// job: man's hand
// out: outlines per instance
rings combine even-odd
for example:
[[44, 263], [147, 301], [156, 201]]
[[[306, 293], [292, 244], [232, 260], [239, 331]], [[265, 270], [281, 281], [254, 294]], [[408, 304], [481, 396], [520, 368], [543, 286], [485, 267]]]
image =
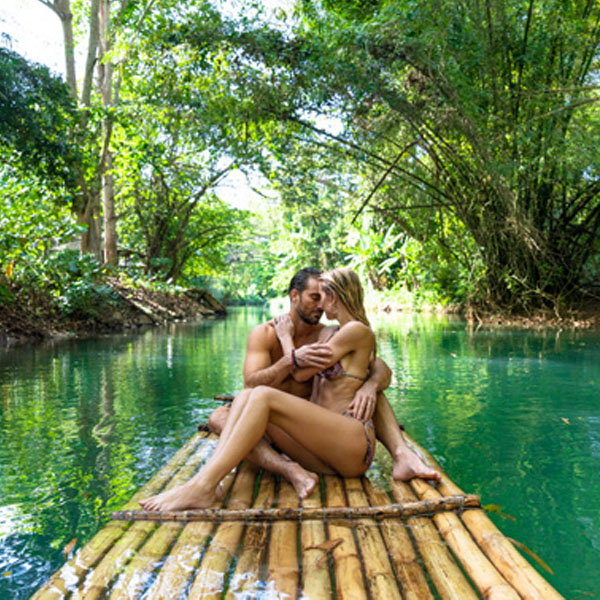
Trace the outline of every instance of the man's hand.
[[377, 385], [368, 380], [357, 390], [352, 401], [348, 407], [354, 417], [361, 420], [370, 420], [376, 408], [377, 396]]
[[329, 365], [333, 353], [331, 349], [327, 344], [316, 343], [305, 345], [295, 350], [295, 357], [299, 368], [315, 368], [324, 369]]

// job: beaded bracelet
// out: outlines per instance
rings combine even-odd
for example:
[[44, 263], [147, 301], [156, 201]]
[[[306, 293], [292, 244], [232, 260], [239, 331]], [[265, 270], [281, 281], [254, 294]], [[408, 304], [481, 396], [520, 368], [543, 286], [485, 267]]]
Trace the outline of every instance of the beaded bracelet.
[[300, 368], [298, 362], [296, 358], [295, 351], [296, 350], [292, 349], [291, 354], [294, 369], [296, 369]]

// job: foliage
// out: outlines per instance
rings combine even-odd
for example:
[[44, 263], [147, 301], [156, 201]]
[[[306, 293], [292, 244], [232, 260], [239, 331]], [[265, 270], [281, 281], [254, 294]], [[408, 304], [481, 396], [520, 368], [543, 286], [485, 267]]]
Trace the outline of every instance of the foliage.
[[58, 301], [61, 312], [69, 316], [76, 315], [90, 317], [96, 316], [116, 299], [115, 293], [106, 282], [102, 268], [91, 254], [80, 254], [78, 250], [66, 249], [52, 253], [48, 259], [41, 264], [42, 269], [38, 276], [41, 284]]
[[[0, 288], [0, 303], [15, 302], [32, 303], [31, 310], [40, 298], [64, 315], [87, 314], [91, 316], [112, 297], [110, 288], [103, 283], [104, 276], [100, 266], [91, 255], [80, 255], [79, 251], [63, 247], [82, 229], [76, 223], [69, 209], [55, 200], [65, 192], [61, 189], [50, 189], [38, 178], [33, 175], [26, 176], [6, 166], [0, 169], [0, 268], [6, 282]], [[9, 291], [12, 286], [18, 295]]]
[[[495, 3], [486, 12], [480, 3], [420, 3], [408, 1], [383, 3], [364, 20], [350, 20], [340, 6], [352, 8], [355, 2], [336, 3], [336, 11], [319, 12], [314, 3], [308, 3], [304, 43], [324, 49], [319, 55], [319, 74], [311, 67], [331, 103], [344, 107], [348, 124], [343, 141], [359, 145], [374, 159], [372, 205], [405, 231], [406, 215], [427, 206], [429, 215], [459, 221], [471, 237], [480, 262], [485, 265], [485, 289], [488, 299], [503, 304], [554, 302], [579, 290], [586, 264], [597, 248], [600, 214], [597, 144], [600, 131], [595, 86], [598, 64], [595, 52], [600, 31], [598, 6], [593, 3]], [[398, 188], [408, 186], [412, 192], [397, 194]]]
[[[298, 3], [291, 17], [251, 0], [237, 13], [226, 2], [166, 0], [160, 3], [114, 2], [115, 18], [106, 30], [97, 71], [103, 84], [90, 95], [78, 125], [88, 135], [81, 155], [71, 155], [74, 111], [64, 87], [9, 52], [0, 55], [0, 72], [17, 74], [13, 87], [2, 78], [0, 118], [8, 119], [6, 137], [23, 167], [35, 157], [49, 193], [31, 186], [29, 205], [71, 201], [86, 232], [100, 242], [99, 194], [105, 192], [105, 234], [117, 227], [124, 266], [131, 275], [177, 284], [208, 282], [227, 298], [263, 300], [284, 290], [293, 271], [310, 264], [324, 269], [347, 263], [357, 268], [376, 290], [409, 291], [439, 301], [523, 308], [547, 304], [557, 307], [595, 290], [600, 262], [599, 110], [597, 101], [599, 6], [589, 2], [503, 3], [348, 0]], [[45, 219], [39, 211], [33, 219], [16, 221], [3, 243], [3, 268], [19, 269], [19, 241], [38, 236], [41, 260], [48, 259], [49, 238], [66, 237], [74, 225], [67, 218]], [[217, 186], [234, 170], [260, 172], [268, 181], [268, 197], [252, 215], [232, 209], [216, 198]], [[80, 33], [93, 21], [84, 2], [72, 2]], [[23, 88], [15, 118], [3, 102]], [[64, 149], [47, 157], [51, 142]], [[111, 197], [118, 203], [112, 214]]]
[[28, 175], [6, 165], [0, 167], [0, 266], [5, 272], [12, 263], [11, 271], [18, 275], [19, 270], [34, 269], [37, 261], [47, 257], [52, 246], [68, 242], [79, 230], [68, 209], [60, 201], [66, 192], [63, 187], [50, 189], [44, 181], [32, 174]]
[[0, 47], [0, 161], [38, 173], [52, 183], [73, 185], [73, 166], [79, 158], [77, 147], [69, 135], [76, 116], [76, 111], [67, 87], [60, 78], [52, 74], [48, 68], [28, 61], [9, 49]]

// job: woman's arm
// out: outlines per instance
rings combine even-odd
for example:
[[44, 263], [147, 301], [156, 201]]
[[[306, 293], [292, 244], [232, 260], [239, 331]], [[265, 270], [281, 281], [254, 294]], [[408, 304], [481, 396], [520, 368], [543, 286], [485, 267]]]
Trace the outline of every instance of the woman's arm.
[[294, 326], [288, 313], [273, 319], [273, 326], [278, 339], [281, 346], [284, 357], [288, 357], [292, 364], [294, 369], [301, 367], [310, 367], [315, 368], [319, 371], [326, 367], [331, 354], [329, 347], [319, 341], [311, 344], [306, 344], [296, 349], [293, 340], [294, 330]]
[[[297, 381], [306, 381], [323, 369], [334, 365], [342, 358], [351, 352], [364, 351], [366, 357], [369, 357], [375, 346], [375, 338], [371, 329], [367, 326], [357, 321], [353, 321], [343, 326], [325, 345], [331, 349], [331, 355], [327, 363], [322, 367], [303, 367], [295, 369], [292, 373], [292, 377]], [[365, 362], [365, 372], [368, 364], [368, 359]]]

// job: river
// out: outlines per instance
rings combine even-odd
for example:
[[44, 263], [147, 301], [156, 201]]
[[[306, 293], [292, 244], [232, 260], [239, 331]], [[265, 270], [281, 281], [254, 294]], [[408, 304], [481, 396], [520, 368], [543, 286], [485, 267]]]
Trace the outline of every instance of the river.
[[[245, 340], [251, 328], [269, 316], [257, 309], [235, 309], [226, 319], [183, 324], [86, 340], [71, 340], [0, 350], [0, 598], [26, 599], [108, 520], [110, 512], [119, 508], [191, 435], [217, 404], [212, 396], [241, 389]], [[553, 576], [533, 561], [540, 572], [567, 598], [600, 596], [600, 332], [493, 330], [469, 330], [464, 323], [442, 315], [382, 315], [374, 319], [379, 353], [395, 372], [388, 395], [398, 417], [412, 435], [433, 454], [459, 486], [468, 493], [480, 493], [483, 505], [490, 505], [490, 517], [506, 535], [528, 546], [554, 571]], [[390, 466], [384, 450], [378, 449], [373, 476], [387, 476]]]

